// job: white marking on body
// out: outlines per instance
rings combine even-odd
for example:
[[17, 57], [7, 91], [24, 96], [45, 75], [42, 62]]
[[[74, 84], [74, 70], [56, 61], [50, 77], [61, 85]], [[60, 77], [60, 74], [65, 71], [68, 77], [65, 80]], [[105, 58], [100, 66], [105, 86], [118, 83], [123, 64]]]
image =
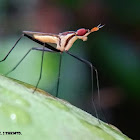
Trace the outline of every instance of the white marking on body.
[[44, 35], [40, 35], [34, 34], [33, 37], [38, 40], [45, 43], [53, 43], [57, 44], [59, 42], [59, 38], [55, 36]]
[[67, 51], [71, 48], [73, 44], [77, 39], [82, 39], [80, 40], [86, 41], [87, 39], [87, 37], [83, 36], [75, 36], [71, 38], [65, 48], [65, 51]]
[[71, 38], [68, 43], [65, 47], [65, 51], [67, 51], [71, 48], [73, 44], [78, 38], [79, 37], [75, 36]]
[[84, 41], [87, 41], [87, 36], [78, 36], [78, 39], [80, 39]]
[[[68, 38], [75, 34], [76, 33], [69, 33], [71, 34], [63, 35], [59, 34], [60, 40], [61, 40], [60, 45], [58, 42], [57, 46], [57, 49], [61, 51], [62, 53], [65, 49], [65, 45]], [[73, 43], [72, 42], [72, 44], [73, 44]], [[72, 46], [72, 45], [71, 44], [71, 46]]]

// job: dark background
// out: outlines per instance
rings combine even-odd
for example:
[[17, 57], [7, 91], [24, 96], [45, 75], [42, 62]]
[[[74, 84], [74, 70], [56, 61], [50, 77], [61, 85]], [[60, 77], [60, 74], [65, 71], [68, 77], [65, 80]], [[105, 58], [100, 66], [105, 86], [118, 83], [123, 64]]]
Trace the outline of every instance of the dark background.
[[[94, 74], [94, 99], [98, 113], [101, 119], [118, 127], [122, 132], [130, 137], [130, 138], [139, 140], [140, 106], [140, 38], [140, 1], [138, 0], [119, 0], [115, 1], [107, 0], [41, 0], [26, 0], [22, 1], [2, 0], [0, 2], [0, 59], [2, 59], [14, 44], [18, 38], [22, 33], [23, 30], [44, 32], [51, 33], [57, 33], [69, 30], [76, 30], [82, 27], [91, 29], [92, 27], [96, 26], [100, 23], [106, 25], [100, 30], [90, 35], [87, 42], [83, 42], [80, 40], [76, 41], [70, 51], [70, 52], [87, 60], [93, 63], [94, 66], [98, 69], [100, 86], [101, 101], [101, 105], [105, 115], [100, 111], [98, 101], [96, 82], [96, 78]], [[59, 97], [64, 99], [90, 113], [95, 115], [93, 107], [91, 103], [92, 97], [91, 91], [90, 68], [84, 64], [74, 59], [66, 54], [63, 54], [60, 82]], [[39, 76], [41, 57], [41, 52], [32, 51], [16, 70], [8, 75], [8, 76], [33, 85], [36, 85]], [[59, 54], [46, 53], [44, 58], [43, 73], [39, 88], [45, 90], [55, 96], [57, 83], [59, 60]], [[12, 69], [30, 48], [35, 47], [39, 47], [41, 46], [26, 38], [23, 38], [12, 53], [10, 55], [6, 61], [0, 63], [0, 73], [3, 74]]]

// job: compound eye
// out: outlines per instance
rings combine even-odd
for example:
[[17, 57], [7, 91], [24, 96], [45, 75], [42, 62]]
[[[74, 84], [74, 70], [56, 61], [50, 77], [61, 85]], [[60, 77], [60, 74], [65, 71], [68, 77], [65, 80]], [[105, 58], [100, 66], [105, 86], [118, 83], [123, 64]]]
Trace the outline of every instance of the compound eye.
[[78, 36], [82, 36], [86, 34], [88, 31], [89, 30], [83, 28], [78, 30], [77, 29], [77, 34]]

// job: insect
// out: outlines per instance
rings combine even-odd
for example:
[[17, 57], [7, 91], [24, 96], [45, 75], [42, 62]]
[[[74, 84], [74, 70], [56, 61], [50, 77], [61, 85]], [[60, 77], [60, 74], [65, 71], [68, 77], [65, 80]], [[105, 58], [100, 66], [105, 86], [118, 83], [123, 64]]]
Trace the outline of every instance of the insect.
[[[82, 39], [80, 40], [86, 41], [87, 40], [87, 36], [91, 33], [97, 31], [105, 25], [103, 25], [99, 24], [99, 25], [91, 29], [92, 30], [83, 28], [76, 30], [78, 31], [71, 31], [63, 32], [58, 34], [44, 33], [40, 32], [24, 31], [23, 32], [19, 39], [16, 41], [14, 45], [4, 58], [1, 60], [0, 61], [1, 62], [5, 61], [9, 55], [16, 46], [23, 36], [24, 36], [39, 44], [43, 46], [42, 48], [38, 47], [36, 48], [34, 47], [29, 50], [17, 64], [15, 67], [6, 74], [7, 75], [16, 69], [17, 67], [32, 50], [41, 51], [42, 51], [42, 54], [40, 72], [39, 78], [37, 82], [37, 83], [33, 92], [35, 92], [41, 79], [42, 74], [42, 70], [43, 62], [44, 52], [56, 52], [60, 53], [60, 60], [59, 71], [57, 85], [56, 97], [58, 97], [59, 87], [60, 72], [62, 55], [61, 54], [64, 52], [85, 64], [89, 66], [91, 70], [91, 81], [92, 95], [93, 93], [93, 70], [95, 71], [96, 75], [96, 79], [98, 94], [98, 95], [100, 99], [99, 89], [99, 85], [98, 74], [97, 70], [92, 64], [92, 63], [71, 53], [69, 51], [73, 44], [77, 39]], [[97, 118], [98, 118], [98, 115], [93, 101], [93, 104]], [[48, 44], [49, 43], [56, 44], [56, 48]]]

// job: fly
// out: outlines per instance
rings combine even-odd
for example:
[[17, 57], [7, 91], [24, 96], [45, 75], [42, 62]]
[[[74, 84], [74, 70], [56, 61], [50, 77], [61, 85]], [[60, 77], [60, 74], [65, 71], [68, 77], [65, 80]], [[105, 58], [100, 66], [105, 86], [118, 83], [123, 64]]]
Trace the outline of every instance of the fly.
[[[91, 82], [92, 96], [93, 94], [93, 70], [95, 71], [96, 75], [96, 81], [98, 94], [99, 100], [100, 102], [99, 84], [98, 76], [98, 72], [96, 68], [92, 65], [92, 63], [71, 53], [69, 51], [73, 44], [77, 39], [82, 39], [80, 40], [86, 41], [90, 33], [97, 31], [105, 25], [103, 25], [99, 24], [98, 26], [91, 29], [87, 29], [83, 28], [79, 29], [76, 31], [68, 31], [57, 34], [45, 33], [40, 32], [24, 31], [23, 32], [19, 39], [16, 41], [14, 45], [4, 58], [1, 60], [0, 61], [1, 62], [5, 61], [9, 55], [16, 46], [23, 36], [24, 36], [39, 44], [43, 46], [42, 48], [38, 47], [36, 48], [34, 47], [29, 50], [28, 51], [17, 64], [14, 68], [7, 73], [5, 74], [7, 75], [16, 69], [17, 67], [32, 50], [41, 51], [42, 53], [41, 63], [39, 79], [38, 79], [37, 83], [33, 92], [35, 92], [41, 79], [42, 74], [42, 70], [43, 62], [44, 52], [56, 52], [60, 53], [60, 61], [58, 78], [57, 85], [56, 97], [58, 97], [59, 89], [60, 73], [61, 65], [62, 53], [64, 52], [85, 64], [89, 66], [91, 71]], [[92, 97], [92, 102], [94, 107], [97, 118], [98, 118], [98, 115], [96, 110], [95, 105]], [[56, 48], [48, 44], [48, 43], [55, 44], [56, 44]]]

